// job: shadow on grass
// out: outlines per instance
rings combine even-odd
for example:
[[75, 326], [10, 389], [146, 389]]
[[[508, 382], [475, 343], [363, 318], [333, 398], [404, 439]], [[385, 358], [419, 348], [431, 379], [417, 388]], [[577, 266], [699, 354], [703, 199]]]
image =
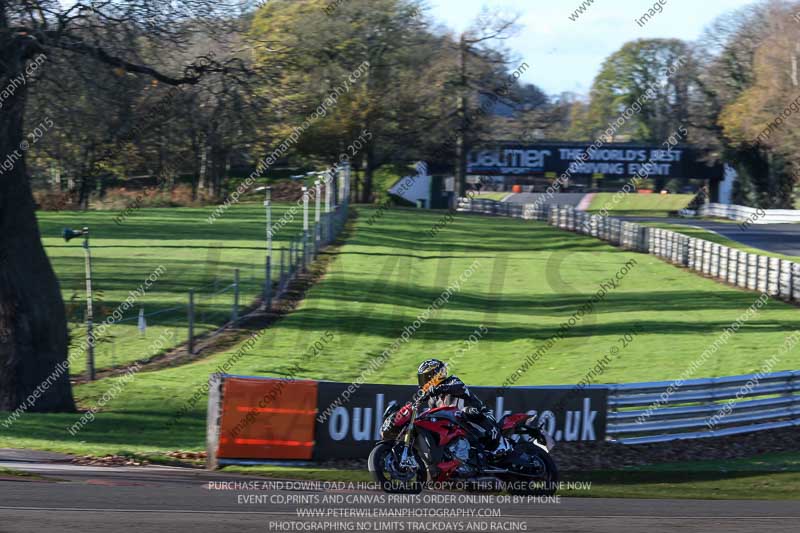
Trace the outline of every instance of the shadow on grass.
[[[16, 439], [32, 439], [50, 443], [50, 448], [57, 450], [73, 450], [77, 453], [92, 446], [101, 447], [119, 445], [121, 450], [132, 446], [162, 450], [173, 450], [203, 447], [205, 436], [205, 413], [198, 411], [190, 412], [173, 425], [169, 424], [179, 408], [174, 411], [157, 412], [137, 411], [124, 411], [97, 413], [94, 421], [87, 424], [73, 436], [67, 430], [81, 419], [82, 413], [64, 414], [52, 414], [26, 413], [8, 429], [0, 428], [0, 437], [10, 437]], [[0, 420], [5, 420], [7, 413], [0, 412]]]
[[[371, 336], [385, 336], [387, 340], [399, 337], [405, 327], [416, 318], [416, 313], [409, 313], [403, 320], [395, 316], [373, 312], [368, 317], [355, 312], [350, 313], [315, 309], [297, 311], [293, 317], [280, 325], [283, 329], [292, 330], [322, 331], [334, 324], [340, 334], [351, 334], [369, 331]], [[564, 338], [574, 338], [621, 335], [628, 333], [635, 324], [651, 335], [712, 335], [730, 326], [731, 321], [647, 320], [632, 318], [627, 321], [608, 322], [603, 324], [579, 324], [568, 331]], [[544, 340], [559, 332], [559, 324], [540, 326], [523, 324], [515, 325], [505, 321], [500, 324], [484, 324], [490, 331], [486, 338], [491, 341]], [[460, 341], [473, 334], [481, 319], [477, 317], [475, 321], [447, 320], [447, 327], [434, 327], [440, 320], [431, 319], [414, 333], [414, 337], [419, 340]], [[747, 325], [759, 333], [778, 333], [800, 327], [800, 322], [751, 321]], [[301, 314], [305, 320], [299, 320]]]

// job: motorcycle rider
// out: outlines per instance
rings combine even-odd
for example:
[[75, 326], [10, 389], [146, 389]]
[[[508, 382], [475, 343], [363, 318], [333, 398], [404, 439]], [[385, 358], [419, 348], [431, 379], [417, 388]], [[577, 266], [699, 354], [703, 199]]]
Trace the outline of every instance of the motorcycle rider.
[[452, 406], [460, 408], [466, 416], [483, 430], [482, 440], [486, 449], [493, 455], [502, 455], [512, 448], [503, 436], [496, 420], [478, 397], [472, 394], [464, 383], [456, 376], [448, 376], [447, 365], [438, 359], [429, 359], [421, 363], [417, 370], [419, 389], [415, 397], [418, 404], [423, 407], [432, 408], [446, 406]]

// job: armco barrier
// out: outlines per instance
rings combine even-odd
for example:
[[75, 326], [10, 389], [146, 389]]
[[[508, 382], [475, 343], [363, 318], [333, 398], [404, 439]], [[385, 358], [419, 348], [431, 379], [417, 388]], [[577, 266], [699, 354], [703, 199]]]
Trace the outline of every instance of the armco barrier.
[[[746, 375], [708, 379], [570, 387], [518, 387], [506, 389], [499, 395], [494, 387], [475, 387], [474, 391], [497, 413], [522, 412], [538, 413], [548, 432], [558, 441], [587, 441], [609, 439], [627, 445], [724, 436], [800, 425], [800, 371], [784, 371], [761, 375]], [[248, 464], [285, 459], [319, 460], [366, 457], [378, 436], [382, 412], [391, 401], [405, 402], [417, 388], [403, 385], [361, 385], [347, 402], [337, 402], [352, 384], [213, 375], [210, 383], [207, 444], [209, 468], [230, 464]], [[249, 423], [246, 417], [253, 406], [259, 409]], [[232, 436], [237, 426], [245, 428]]]
[[724, 436], [800, 425], [800, 371], [783, 371], [759, 376], [751, 375], [669, 382], [635, 383], [609, 386], [608, 435], [617, 441], [626, 444], [652, 443], [674, 440]]
[[[214, 468], [228, 464], [254, 464], [259, 462], [279, 460], [316, 460], [365, 458], [378, 438], [383, 411], [392, 402], [405, 403], [413, 396], [417, 387], [405, 385], [362, 385], [355, 387], [349, 383], [298, 381], [214, 374], [210, 380], [207, 435], [208, 467]], [[605, 386], [590, 386], [583, 388], [564, 387], [513, 387], [500, 390], [494, 387], [475, 387], [470, 389], [497, 413], [522, 412], [536, 413], [557, 441], [591, 441], [604, 439], [606, 434], [607, 390]], [[346, 393], [348, 388], [355, 389], [351, 394]]]
[[702, 216], [707, 216], [725, 218], [741, 222], [748, 222], [752, 224], [769, 224], [800, 223], [800, 210], [778, 209], [758, 209], [744, 206], [710, 203], [700, 207], [698, 214]]

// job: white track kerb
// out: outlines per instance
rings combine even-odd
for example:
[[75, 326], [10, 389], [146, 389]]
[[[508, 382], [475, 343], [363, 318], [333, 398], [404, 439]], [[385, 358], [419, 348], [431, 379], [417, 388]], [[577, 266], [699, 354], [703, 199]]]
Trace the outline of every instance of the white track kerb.
[[413, 335], [429, 320], [434, 313], [448, 304], [452, 296], [460, 291], [463, 285], [473, 276], [480, 266], [480, 262], [476, 259], [468, 268], [461, 273], [456, 281], [452, 283], [409, 325], [404, 328], [400, 336], [385, 350], [370, 362], [367, 368], [363, 370], [357, 379], [349, 385], [347, 389], [322, 412], [317, 417], [318, 422], [323, 423], [338, 409], [342, 409], [344, 404], [348, 403], [353, 394], [404, 345], [408, 343]]

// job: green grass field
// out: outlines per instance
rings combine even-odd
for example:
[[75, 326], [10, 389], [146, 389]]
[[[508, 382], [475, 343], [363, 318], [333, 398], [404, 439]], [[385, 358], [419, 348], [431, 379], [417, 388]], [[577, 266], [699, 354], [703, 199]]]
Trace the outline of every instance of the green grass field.
[[616, 193], [597, 193], [593, 199], [588, 209], [589, 212], [599, 212], [606, 209], [611, 216], [629, 215], [648, 216], [667, 216], [670, 211], [677, 211], [687, 207], [695, 196], [690, 194], [670, 194], [666, 195], [656, 194], [630, 194], [623, 196], [619, 199], [615, 199]]
[[[633, 258], [637, 264], [608, 295], [516, 383], [522, 385], [575, 383], [635, 325], [644, 330], [612, 362], [602, 380], [608, 382], [673, 379], [680, 373], [756, 300], [756, 294], [730, 288], [674, 267], [650, 256], [622, 251], [598, 240], [554, 229], [543, 223], [491, 217], [459, 216], [432, 238], [428, 232], [446, 213], [389, 209], [373, 226], [368, 223], [373, 208], [358, 208], [360, 217], [347, 244], [340, 249], [327, 275], [311, 289], [302, 305], [263, 336], [259, 344], [233, 367], [232, 374], [283, 376], [310, 345], [330, 330], [335, 336], [318, 358], [301, 361], [302, 377], [346, 381], [356, 378], [374, 357], [392, 345], [402, 331], [470, 267], [473, 272], [443, 307], [429, 318], [369, 380], [378, 383], [413, 383], [418, 362], [432, 356], [452, 361], [452, 371], [471, 385], [499, 385], [531, 353], [553, 334], [608, 279]], [[232, 355], [233, 350], [188, 365], [140, 374], [97, 414], [97, 419], [73, 438], [64, 430], [79, 418], [73, 414], [25, 414], [8, 429], [0, 427], [0, 446], [98, 454], [126, 451], [144, 453], [181, 449], [198, 450], [204, 448], [205, 404], [203, 400], [173, 427], [165, 425], [218, 367]], [[778, 348], [787, 333], [800, 327], [795, 308], [773, 300], [702, 367], [695, 378], [754, 372]], [[175, 220], [167, 210], [162, 217], [150, 216], [153, 241], [140, 245], [156, 249], [162, 242], [188, 239], [202, 219], [182, 210]], [[114, 384], [112, 379], [76, 387], [75, 394], [83, 408], [91, 407]], [[489, 330], [477, 346], [457, 357], [464, 341], [482, 325]], [[800, 353], [786, 355], [774, 370], [798, 368]], [[244, 205], [232, 219], [244, 226], [255, 211]], [[196, 250], [195, 265], [186, 269], [203, 271], [203, 250]], [[137, 219], [140, 232], [146, 229], [146, 219]], [[63, 225], [52, 214], [51, 226]], [[120, 269], [137, 262], [119, 262]]]
[[[248, 305], [259, 293], [264, 275], [265, 241], [265, 214], [262, 205], [242, 204], [231, 209], [211, 224], [206, 221], [213, 208], [139, 209], [120, 226], [113, 221], [118, 211], [40, 212], [38, 216], [44, 245], [59, 279], [70, 319], [72, 344], [76, 349], [85, 338], [83, 320], [85, 308], [84, 261], [81, 238], [67, 243], [60, 236], [63, 228], [90, 226], [96, 324], [110, 314], [162, 264], [165, 270], [130, 310], [101, 337], [95, 351], [96, 368], [100, 369], [124, 364], [153, 355], [153, 342], [167, 331], [173, 333], [174, 345], [184, 342], [187, 336], [187, 307], [189, 289], [196, 290], [196, 333], [222, 325], [230, 318], [233, 300], [233, 269], [240, 268], [241, 305]], [[284, 240], [301, 232], [302, 216], [301, 210], [294, 219], [275, 235], [274, 250], [285, 244]], [[140, 307], [146, 314], [159, 313], [146, 318], [148, 327], [145, 338], [137, 330], [137, 319]], [[278, 221], [290, 207], [289, 203], [274, 207], [273, 220]], [[79, 357], [71, 368], [72, 375], [85, 371], [85, 358]], [[272, 279], [278, 275], [275, 268]]]

